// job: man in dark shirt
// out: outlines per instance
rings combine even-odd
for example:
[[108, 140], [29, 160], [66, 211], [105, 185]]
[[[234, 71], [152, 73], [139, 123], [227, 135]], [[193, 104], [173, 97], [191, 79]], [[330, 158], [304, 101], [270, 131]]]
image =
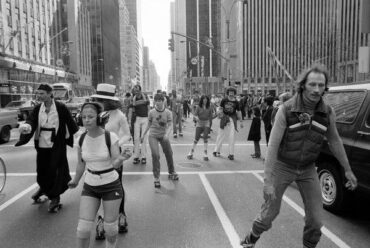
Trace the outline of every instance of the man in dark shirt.
[[237, 130], [237, 120], [240, 119], [240, 128], [243, 128], [242, 116], [241, 115], [240, 106], [235, 96], [236, 94], [236, 89], [232, 87], [229, 87], [226, 92], [227, 97], [222, 100], [219, 107], [218, 114], [220, 118], [220, 128], [217, 136], [215, 149], [213, 155], [216, 157], [220, 156], [220, 150], [223, 142], [226, 137], [229, 137], [229, 153], [228, 157], [230, 160], [234, 160], [235, 133]]
[[[135, 85], [134, 88], [135, 95], [133, 97], [132, 102], [129, 109], [129, 116], [128, 121], [134, 121], [134, 158], [133, 163], [137, 165], [140, 161], [141, 156], [141, 163], [146, 165], [146, 156], [147, 152], [146, 151], [147, 135], [144, 135], [144, 131], [145, 131], [148, 124], [148, 113], [150, 109], [150, 103], [149, 99], [145, 94], [141, 92], [141, 85]], [[132, 115], [136, 116], [132, 119]], [[143, 142], [140, 141], [143, 140]]]

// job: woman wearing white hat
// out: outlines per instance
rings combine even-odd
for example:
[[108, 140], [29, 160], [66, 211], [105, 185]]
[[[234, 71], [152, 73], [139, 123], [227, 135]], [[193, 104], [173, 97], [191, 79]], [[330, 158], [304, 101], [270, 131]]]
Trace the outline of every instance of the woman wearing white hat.
[[[102, 83], [97, 85], [97, 89], [96, 94], [91, 96], [92, 100], [102, 103], [104, 107], [104, 111], [107, 111], [109, 114], [109, 119], [105, 126], [105, 130], [115, 133], [119, 138], [119, 145], [122, 149], [123, 144], [127, 143], [130, 139], [130, 134], [129, 125], [126, 117], [120, 109], [121, 105], [119, 98], [115, 96], [116, 92], [116, 85]], [[127, 232], [127, 223], [126, 216], [124, 208], [125, 196], [125, 191], [120, 208], [119, 223], [119, 232], [123, 233]], [[104, 239], [103, 224], [103, 218], [97, 218], [99, 219], [96, 239]], [[122, 183], [122, 166], [118, 171], [120, 176], [120, 180]]]

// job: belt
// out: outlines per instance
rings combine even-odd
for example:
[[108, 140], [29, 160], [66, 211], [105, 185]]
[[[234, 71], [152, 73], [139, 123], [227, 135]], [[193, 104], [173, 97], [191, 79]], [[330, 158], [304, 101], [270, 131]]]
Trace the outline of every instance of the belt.
[[114, 168], [112, 168], [108, 169], [99, 171], [95, 171], [88, 169], [87, 169], [91, 174], [98, 175], [110, 172], [114, 170]]
[[54, 128], [49, 128], [42, 127], [40, 128], [40, 132], [43, 131], [48, 131], [52, 132], [51, 138], [51, 142], [55, 142], [56, 136], [56, 129]]

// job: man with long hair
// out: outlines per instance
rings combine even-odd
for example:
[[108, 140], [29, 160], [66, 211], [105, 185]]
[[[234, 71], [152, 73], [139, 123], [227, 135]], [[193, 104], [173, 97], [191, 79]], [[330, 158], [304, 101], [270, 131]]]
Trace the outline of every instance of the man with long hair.
[[240, 244], [246, 248], [253, 248], [262, 233], [271, 228], [272, 222], [277, 216], [280, 210], [282, 198], [285, 191], [292, 182], [296, 182], [303, 200], [305, 212], [305, 225], [303, 233], [303, 248], [315, 248], [321, 238], [322, 216], [322, 203], [320, 185], [315, 166], [315, 162], [319, 155], [324, 138], [327, 138], [330, 149], [345, 171], [345, 176], [348, 181], [345, 186], [352, 191], [357, 187], [357, 180], [351, 169], [341, 140], [336, 128], [335, 119], [335, 114], [331, 107], [327, 105], [322, 97], [328, 86], [328, 74], [325, 68], [319, 65], [315, 65], [303, 72], [298, 81], [298, 91], [292, 98], [279, 107], [271, 133], [265, 164], [265, 173], [263, 194], [265, 201], [259, 214], [254, 221], [251, 230]]

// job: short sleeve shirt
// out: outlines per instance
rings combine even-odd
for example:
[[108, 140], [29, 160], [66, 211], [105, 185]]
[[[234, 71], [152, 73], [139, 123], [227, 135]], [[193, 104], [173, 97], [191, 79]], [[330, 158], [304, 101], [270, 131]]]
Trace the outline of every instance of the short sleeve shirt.
[[227, 98], [225, 98], [221, 101], [220, 105], [223, 109], [224, 114], [225, 114], [231, 117], [234, 116], [236, 116], [236, 112], [241, 110], [238, 102], [239, 101], [235, 100], [232, 101]]
[[166, 132], [166, 130], [169, 124], [172, 123], [172, 114], [170, 110], [166, 109], [165, 110], [161, 112], [157, 110], [154, 107], [149, 113], [148, 122], [149, 120], [150, 125], [150, 129], [149, 136], [160, 138], [164, 136]]
[[[87, 169], [94, 171], [100, 171], [112, 168], [112, 164], [111, 159], [107, 145], [105, 139], [105, 133], [99, 136], [94, 138], [86, 135], [81, 147], [82, 155], [82, 159], [85, 161]], [[87, 171], [85, 178], [85, 183], [94, 186], [103, 185], [114, 181], [118, 179], [118, 174], [114, 169], [113, 171], [99, 175], [92, 174]], [[111, 146], [118, 142], [118, 136], [112, 132], [110, 132], [111, 142]]]

